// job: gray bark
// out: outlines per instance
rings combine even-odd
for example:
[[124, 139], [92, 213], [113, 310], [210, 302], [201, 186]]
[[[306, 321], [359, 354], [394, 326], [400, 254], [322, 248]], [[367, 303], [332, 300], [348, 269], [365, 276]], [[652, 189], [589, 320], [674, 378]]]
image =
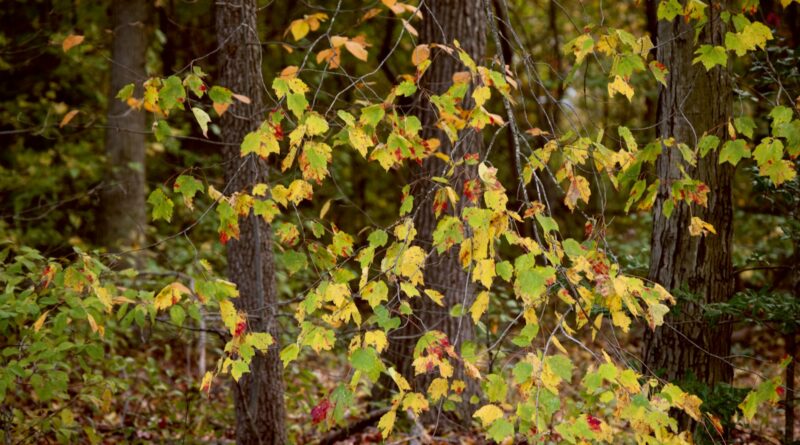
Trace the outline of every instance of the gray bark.
[[[431, 379], [429, 374], [415, 377], [412, 366], [413, 350], [420, 335], [428, 330], [438, 330], [445, 333], [458, 352], [463, 341], [474, 340], [474, 327], [470, 316], [454, 318], [449, 315], [449, 309], [459, 303], [468, 308], [474, 297], [474, 287], [467, 272], [461, 266], [458, 256], [459, 248], [455, 247], [441, 254], [434, 253], [427, 258], [424, 274], [425, 287], [440, 291], [444, 296], [444, 307], [440, 307], [427, 298], [415, 298], [413, 319], [395, 334], [398, 340], [390, 341], [389, 357], [401, 373], [414, 383], [418, 391], [425, 391]], [[419, 35], [419, 43], [438, 43], [452, 45], [454, 40], [458, 40], [464, 50], [479, 63], [485, 52], [487, 19], [482, 0], [440, 0], [427, 3], [423, 11], [425, 15]], [[452, 84], [453, 73], [468, 70], [458, 59], [456, 54], [450, 55], [441, 50], [433, 48], [430, 55], [432, 64], [420, 81], [420, 93], [416, 98], [414, 111], [423, 124], [422, 137], [437, 138], [442, 142], [439, 150], [456, 160], [468, 153], [480, 153], [482, 136], [472, 128], [464, 130], [455, 145], [450, 144], [446, 135], [435, 127], [438, 117], [435, 107], [429, 101], [430, 95], [444, 93]], [[413, 192], [417, 216], [414, 222], [417, 232], [416, 242], [427, 251], [432, 250], [432, 236], [437, 224], [433, 210], [430, 177], [443, 175], [445, 165], [439, 158], [429, 157], [415, 172], [415, 186]], [[475, 167], [464, 167], [456, 170], [451, 183], [460, 194], [464, 180], [478, 177]], [[454, 379], [462, 379], [468, 383], [472, 380], [464, 377], [463, 367], [455, 362]], [[457, 208], [448, 211], [459, 216], [466, 199], [462, 198]], [[462, 409], [462, 418], [469, 423], [469, 408], [465, 403]], [[462, 396], [466, 402], [472, 392], [469, 387]], [[462, 105], [469, 108], [471, 102], [468, 98]]]
[[[719, 165], [718, 150], [712, 151], [693, 168], [684, 162], [677, 148], [665, 146], [655, 168], [661, 183], [654, 209], [649, 278], [677, 294], [679, 301], [666, 318], [664, 326], [645, 334], [643, 349], [644, 362], [648, 371], [675, 382], [690, 373], [699, 380], [712, 385], [718, 382], [731, 382], [733, 368], [724, 360], [730, 353], [730, 323], [710, 324], [703, 318], [703, 305], [711, 303], [728, 301], [734, 290], [734, 278], [732, 268], [732, 181], [734, 170], [729, 164]], [[695, 48], [693, 23], [686, 23], [682, 16], [671, 22], [658, 22], [658, 60], [669, 69], [668, 85], [660, 91], [658, 114], [658, 131], [661, 138], [673, 137], [693, 148], [705, 132], [726, 140], [726, 128], [732, 112], [732, 90], [729, 69], [718, 66], [707, 72], [701, 64], [692, 64]], [[707, 208], [682, 203], [676, 206], [671, 218], [664, 217], [662, 212], [665, 202], [670, 199], [670, 186], [682, 176], [678, 167], [682, 165], [692, 178], [699, 179], [710, 188]], [[720, 9], [707, 7], [709, 22], [699, 36], [697, 44], [723, 45], [725, 27], [719, 16]], [[691, 236], [688, 229], [692, 215], [712, 224], [718, 233], [702, 237]], [[679, 289], [688, 290], [694, 298], [681, 298]]]
[[[226, 180], [229, 192], [250, 190], [256, 183], [268, 183], [268, 171], [265, 162], [252, 155], [245, 159], [240, 157], [239, 145], [247, 133], [257, 128], [265, 117], [260, 47], [257, 32], [257, 2], [253, 0], [227, 0], [216, 5], [216, 30], [220, 49], [219, 53], [220, 85], [251, 98], [251, 104], [235, 103], [221, 117], [222, 141], [229, 144], [224, 151]], [[229, 240], [227, 254], [229, 279], [237, 285], [241, 296], [234, 300], [237, 307], [248, 314], [248, 331], [269, 332], [278, 342], [278, 334], [275, 318], [277, 295], [274, 276], [271, 227], [252, 213], [248, 217], [241, 219], [239, 240]], [[238, 444], [286, 444], [283, 368], [276, 343], [266, 355], [259, 353], [252, 360], [250, 373], [244, 375], [234, 389], [237, 440]]]
[[111, 249], [132, 245], [142, 240], [147, 220], [145, 201], [145, 169], [146, 117], [144, 111], [137, 111], [115, 97], [123, 86], [133, 83], [141, 90], [141, 85], [146, 78], [145, 70], [149, 9], [148, 2], [136, 0], [121, 0], [112, 2], [113, 40], [111, 70], [106, 138], [107, 175], [101, 196], [101, 210], [98, 236], [101, 244]]

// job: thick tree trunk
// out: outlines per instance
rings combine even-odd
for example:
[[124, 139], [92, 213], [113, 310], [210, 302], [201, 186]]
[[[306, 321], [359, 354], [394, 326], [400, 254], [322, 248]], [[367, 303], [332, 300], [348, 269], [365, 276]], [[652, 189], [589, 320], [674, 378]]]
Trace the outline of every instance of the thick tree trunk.
[[[414, 378], [412, 352], [420, 335], [431, 330], [442, 331], [459, 352], [462, 342], [474, 339], [474, 326], [469, 316], [454, 318], [449, 315], [449, 310], [458, 303], [468, 307], [473, 301], [474, 287], [467, 272], [460, 265], [457, 246], [439, 255], [435, 252], [429, 256], [425, 267], [424, 280], [426, 288], [434, 289], [445, 295], [443, 308], [426, 298], [416, 298], [413, 317], [395, 336], [389, 356], [400, 372], [414, 382], [417, 391], [425, 391], [431, 378], [425, 375]], [[420, 30], [419, 43], [438, 43], [452, 45], [454, 40], [458, 40], [462, 48], [478, 63], [484, 54], [486, 45], [486, 14], [482, 0], [438, 0], [426, 4], [422, 11], [425, 17]], [[437, 138], [442, 142], [439, 150], [456, 160], [468, 153], [479, 154], [481, 146], [480, 134], [470, 128], [463, 131], [456, 144], [450, 144], [444, 133], [435, 127], [438, 117], [435, 108], [429, 101], [431, 95], [444, 93], [452, 84], [453, 73], [468, 70], [458, 59], [457, 54], [450, 55], [434, 47], [431, 52], [432, 64], [420, 81], [421, 92], [417, 97], [414, 109], [423, 126], [422, 134], [424, 138]], [[433, 209], [430, 177], [444, 175], [445, 164], [439, 158], [429, 157], [415, 173], [414, 199], [417, 215], [414, 222], [417, 232], [416, 242], [427, 251], [432, 251], [432, 236], [437, 224]], [[458, 192], [465, 180], [478, 177], [474, 167], [457, 169], [451, 182]], [[453, 379], [465, 379], [462, 366], [455, 364], [456, 371]], [[461, 199], [453, 214], [459, 215], [465, 199]], [[461, 104], [469, 108], [470, 99]], [[465, 401], [469, 399], [468, 390], [463, 396]]]
[[[235, 103], [221, 118], [222, 140], [229, 145], [224, 150], [226, 180], [229, 192], [248, 190], [257, 183], [267, 183], [268, 170], [264, 162], [253, 155], [245, 159], [240, 158], [239, 145], [247, 133], [257, 128], [264, 118], [264, 103], [260, 48], [257, 32], [257, 2], [253, 0], [227, 0], [216, 5], [216, 29], [220, 50], [219, 54], [220, 84], [251, 99], [251, 104]], [[241, 296], [234, 301], [238, 308], [248, 314], [248, 330], [271, 333], [277, 343], [278, 337], [275, 317], [277, 294], [274, 278], [274, 265], [270, 226], [252, 214], [241, 220], [239, 240], [230, 240], [227, 251], [229, 279], [237, 285]], [[286, 444], [284, 390], [278, 344], [271, 346], [267, 355], [257, 354], [251, 364], [251, 372], [243, 376], [234, 388], [238, 444]]]
[[[654, 210], [649, 278], [673, 292], [679, 300], [662, 326], [654, 332], [646, 331], [643, 349], [644, 362], [648, 371], [674, 382], [692, 373], [698, 380], [711, 384], [731, 381], [732, 369], [725, 359], [730, 353], [730, 323], [710, 324], [704, 320], [703, 309], [704, 304], [727, 301], [735, 290], [732, 266], [732, 179], [734, 170], [729, 164], [719, 165], [717, 151], [712, 151], [693, 168], [685, 163], [676, 146], [664, 147], [655, 167], [661, 183]], [[727, 124], [732, 112], [732, 87], [728, 69], [718, 66], [707, 72], [701, 64], [692, 64], [695, 46], [693, 24], [679, 17], [672, 22], [661, 21], [658, 25], [658, 60], [669, 68], [668, 85], [661, 90], [658, 110], [659, 136], [664, 139], [671, 137], [694, 148], [704, 133], [713, 134], [725, 141]], [[682, 203], [676, 206], [671, 217], [666, 219], [662, 212], [666, 201], [672, 199], [670, 189], [674, 181], [682, 178], [681, 165], [692, 178], [697, 178], [710, 188], [707, 208]], [[719, 16], [720, 9], [708, 7], [709, 21], [698, 38], [698, 44], [723, 45], [724, 25]], [[691, 236], [688, 229], [692, 215], [712, 224], [718, 233], [702, 237]]]
[[101, 244], [113, 249], [138, 243], [143, 239], [146, 224], [145, 187], [145, 164], [146, 118], [144, 111], [137, 111], [115, 97], [118, 91], [127, 84], [134, 83], [140, 89], [146, 77], [145, 66], [147, 46], [149, 3], [137, 0], [119, 0], [112, 3], [113, 40], [110, 84], [106, 138], [107, 174], [101, 198], [101, 211], [98, 236]]

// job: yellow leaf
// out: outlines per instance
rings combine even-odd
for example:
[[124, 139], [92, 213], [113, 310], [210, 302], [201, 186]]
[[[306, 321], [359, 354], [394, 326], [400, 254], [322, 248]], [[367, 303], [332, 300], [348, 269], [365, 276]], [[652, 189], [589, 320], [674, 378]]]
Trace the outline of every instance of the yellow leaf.
[[80, 44], [84, 41], [84, 36], [80, 35], [69, 35], [63, 40], [62, 45], [62, 49], [64, 53], [68, 52], [72, 48]]
[[263, 183], [259, 183], [252, 187], [252, 195], [255, 196], [265, 196], [268, 189], [268, 185]]
[[689, 231], [692, 236], [704, 236], [709, 233], [716, 234], [715, 228], [710, 224], [697, 217], [692, 217], [690, 223]]
[[634, 91], [630, 84], [625, 81], [621, 76], [615, 76], [614, 81], [608, 84], [608, 92], [610, 97], [613, 97], [615, 93], [619, 93], [627, 97], [630, 103], [634, 95]]
[[323, 220], [325, 216], [330, 209], [331, 204], [331, 200], [327, 200], [320, 211], [320, 215], [319, 218]]
[[113, 306], [113, 301], [108, 290], [104, 287], [98, 285], [93, 287], [95, 294], [104, 306], [107, 312], [111, 313]]
[[436, 402], [440, 399], [447, 396], [448, 390], [448, 383], [447, 379], [441, 378], [435, 378], [431, 383], [428, 388], [428, 395], [433, 402]]
[[495, 405], [491, 404], [487, 404], [482, 407], [476, 411], [473, 415], [474, 418], [480, 419], [484, 428], [488, 427], [496, 420], [503, 417], [504, 413], [503, 413], [502, 409]]
[[37, 319], [33, 325], [33, 328], [35, 332], [39, 332], [39, 331], [43, 325], [46, 319], [48, 314], [50, 311], [48, 310], [41, 314]]
[[493, 279], [496, 275], [495, 267], [495, 263], [493, 259], [489, 258], [477, 261], [473, 274], [473, 282], [479, 282], [488, 289], [492, 286]]
[[443, 307], [444, 305], [443, 301], [444, 295], [437, 291], [432, 289], [427, 289], [424, 291], [426, 296], [427, 296], [439, 306]]
[[393, 380], [401, 391], [410, 391], [411, 388], [407, 380], [401, 375], [392, 367], [388, 369], [388, 373]]
[[79, 110], [75, 109], [76, 110], [72, 110], [65, 115], [62, 119], [59, 125], [59, 128], [62, 128], [68, 124], [79, 112]]
[[484, 291], [479, 293], [472, 305], [470, 309], [470, 312], [474, 323], [477, 323], [482, 315], [487, 310], [489, 302], [489, 291]]
[[292, 21], [289, 29], [295, 41], [298, 41], [307, 35], [310, 30], [309, 23], [304, 19], [297, 19]]
[[385, 414], [381, 417], [378, 423], [378, 428], [381, 432], [381, 435], [384, 440], [389, 437], [393, 429], [396, 417], [396, 410], [391, 410]]
[[429, 408], [429, 404], [426, 398], [422, 394], [416, 393], [408, 393], [405, 397], [403, 401], [403, 410], [409, 409], [417, 416], [423, 411], [427, 411]]
[[560, 342], [556, 336], [552, 336], [552, 342], [555, 347], [560, 351], [565, 354], [569, 354], [566, 349]]
[[574, 176], [570, 178], [570, 183], [564, 202], [571, 211], [574, 210], [579, 199], [588, 204], [591, 193], [588, 180], [581, 176]]
[[213, 377], [213, 376], [212, 372], [208, 371], [207, 371], [204, 376], [201, 383], [200, 388], [200, 390], [207, 393], [207, 394], [210, 393], [211, 384]]
[[313, 195], [313, 190], [312, 186], [308, 182], [298, 179], [291, 183], [288, 189], [288, 193], [286, 198], [291, 202], [296, 205], [305, 200], [310, 200]]
[[154, 303], [156, 310], [166, 309], [179, 302], [184, 294], [189, 294], [192, 292], [185, 286], [178, 282], [173, 282], [163, 288], [155, 298]]
[[397, 271], [398, 269], [399, 274], [409, 279], [412, 285], [423, 285], [424, 283], [422, 268], [425, 262], [425, 252], [420, 246], [412, 246], [404, 252], [398, 262]]
[[429, 58], [430, 52], [430, 47], [426, 44], [423, 44], [416, 46], [412, 53], [411, 60], [413, 65], [417, 66]]
[[87, 319], [93, 332], [97, 332], [100, 328], [92, 315], [87, 313]]
[[223, 300], [219, 302], [220, 315], [223, 322], [232, 334], [236, 331], [236, 327], [238, 320], [238, 315], [236, 310], [233, 304], [230, 300]]

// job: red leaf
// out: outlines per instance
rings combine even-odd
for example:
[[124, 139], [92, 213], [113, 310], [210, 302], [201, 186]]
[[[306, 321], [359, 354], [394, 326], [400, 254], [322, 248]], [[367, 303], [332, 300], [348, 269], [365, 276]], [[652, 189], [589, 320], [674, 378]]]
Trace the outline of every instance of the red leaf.
[[313, 424], [317, 424], [321, 422], [327, 418], [328, 413], [332, 407], [331, 403], [328, 399], [324, 399], [318, 404], [312, 408], [311, 412], [312, 420]]
[[587, 414], [587, 422], [592, 430], [595, 432], [600, 432], [601, 430], [601, 421], [598, 419], [589, 414]]
[[237, 337], [241, 335], [245, 332], [247, 327], [246, 322], [245, 320], [242, 320], [237, 323], [236, 328], [234, 334]]

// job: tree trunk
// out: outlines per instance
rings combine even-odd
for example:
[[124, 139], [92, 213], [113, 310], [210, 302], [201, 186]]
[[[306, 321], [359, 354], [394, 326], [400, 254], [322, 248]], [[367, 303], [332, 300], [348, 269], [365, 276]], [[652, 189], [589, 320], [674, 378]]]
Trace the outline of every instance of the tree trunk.
[[[730, 323], [710, 325], [704, 319], [703, 310], [704, 304], [727, 301], [734, 291], [734, 280], [732, 266], [732, 179], [734, 170], [729, 164], [719, 165], [717, 150], [711, 152], [693, 167], [685, 163], [677, 147], [665, 147], [655, 166], [661, 183], [654, 209], [649, 278], [673, 292], [679, 300], [659, 329], [645, 332], [643, 354], [647, 371], [674, 382], [692, 373], [699, 381], [712, 385], [718, 382], [731, 382], [732, 369], [725, 359], [730, 354]], [[732, 91], [729, 70], [718, 66], [707, 72], [701, 64], [692, 64], [695, 47], [693, 24], [678, 16], [673, 22], [660, 21], [658, 25], [658, 60], [669, 69], [668, 86], [661, 89], [657, 119], [659, 135], [662, 139], [671, 137], [694, 148], [704, 133], [713, 134], [725, 141], [727, 124], [732, 112]], [[683, 203], [676, 206], [670, 219], [662, 215], [665, 202], [669, 200], [672, 183], [682, 177], [679, 166], [684, 167], [690, 176], [700, 180], [710, 188], [707, 208]], [[709, 21], [698, 38], [697, 44], [723, 45], [724, 25], [719, 16], [720, 9], [708, 7]], [[699, 237], [690, 235], [688, 228], [693, 215], [712, 224], [718, 233]]]
[[[442, 254], [432, 253], [426, 262], [424, 280], [426, 288], [434, 289], [445, 295], [443, 308], [426, 297], [415, 299], [412, 319], [398, 332], [389, 352], [389, 357], [401, 373], [414, 382], [417, 391], [426, 391], [431, 377], [425, 374], [414, 379], [412, 352], [420, 335], [433, 329], [445, 333], [458, 352], [463, 342], [474, 338], [474, 326], [469, 316], [454, 318], [449, 315], [449, 310], [458, 303], [468, 308], [473, 299], [474, 287], [467, 272], [460, 265], [457, 246]], [[486, 45], [486, 14], [482, 0], [439, 0], [428, 4], [422, 9], [425, 17], [420, 30], [419, 44], [437, 43], [451, 45], [457, 39], [462, 47], [478, 63], [484, 54]], [[481, 135], [472, 128], [465, 129], [455, 145], [450, 144], [444, 133], [435, 127], [438, 117], [435, 107], [429, 101], [430, 95], [444, 93], [452, 84], [453, 73], [468, 70], [458, 59], [457, 54], [450, 55], [434, 47], [431, 51], [432, 64], [420, 81], [421, 93], [417, 96], [414, 109], [423, 126], [422, 134], [424, 138], [437, 138], [442, 142], [439, 150], [456, 160], [468, 153], [480, 154]], [[437, 224], [433, 209], [430, 191], [434, 184], [429, 178], [444, 175], [445, 164], [437, 157], [430, 157], [414, 172], [415, 186], [413, 192], [417, 215], [414, 222], [417, 233], [416, 242], [427, 251], [432, 251], [432, 236]], [[464, 180], [478, 177], [475, 167], [462, 167], [456, 170], [451, 183], [460, 194]], [[470, 379], [464, 379], [463, 367], [454, 363], [456, 369], [453, 379], [461, 379], [469, 383]], [[466, 200], [462, 198], [453, 212], [458, 217]], [[465, 402], [461, 418], [469, 422], [469, 417], [462, 417], [469, 412]], [[471, 98], [461, 104], [466, 108], [470, 107]], [[466, 402], [469, 398], [469, 389], [462, 396]]]
[[[229, 193], [251, 189], [255, 183], [268, 183], [268, 172], [266, 163], [252, 155], [242, 160], [239, 147], [246, 134], [258, 127], [265, 117], [260, 48], [257, 32], [257, 2], [253, 0], [229, 0], [216, 5], [216, 32], [221, 49], [219, 53], [220, 85], [251, 98], [251, 104], [235, 103], [221, 118], [222, 141], [228, 144], [224, 150], [225, 170]], [[241, 296], [234, 301], [238, 308], [248, 314], [248, 331], [269, 332], [278, 341], [277, 327], [275, 318], [277, 294], [274, 278], [274, 265], [270, 226], [252, 213], [240, 221], [239, 240], [229, 241], [227, 253], [229, 279], [237, 285]], [[256, 354], [251, 364], [251, 371], [243, 376], [234, 389], [237, 440], [238, 444], [286, 444], [284, 391], [278, 344], [271, 346], [267, 354]]]
[[149, 8], [148, 2], [136, 0], [113, 1], [112, 9], [113, 39], [110, 87], [108, 105], [106, 140], [107, 174], [101, 197], [101, 212], [99, 224], [99, 242], [110, 249], [136, 244], [143, 239], [147, 218], [145, 202], [145, 161], [146, 119], [145, 112], [135, 110], [115, 97], [120, 89], [131, 82], [137, 85], [137, 91], [141, 94], [141, 85], [146, 78], [145, 67], [146, 60]]

